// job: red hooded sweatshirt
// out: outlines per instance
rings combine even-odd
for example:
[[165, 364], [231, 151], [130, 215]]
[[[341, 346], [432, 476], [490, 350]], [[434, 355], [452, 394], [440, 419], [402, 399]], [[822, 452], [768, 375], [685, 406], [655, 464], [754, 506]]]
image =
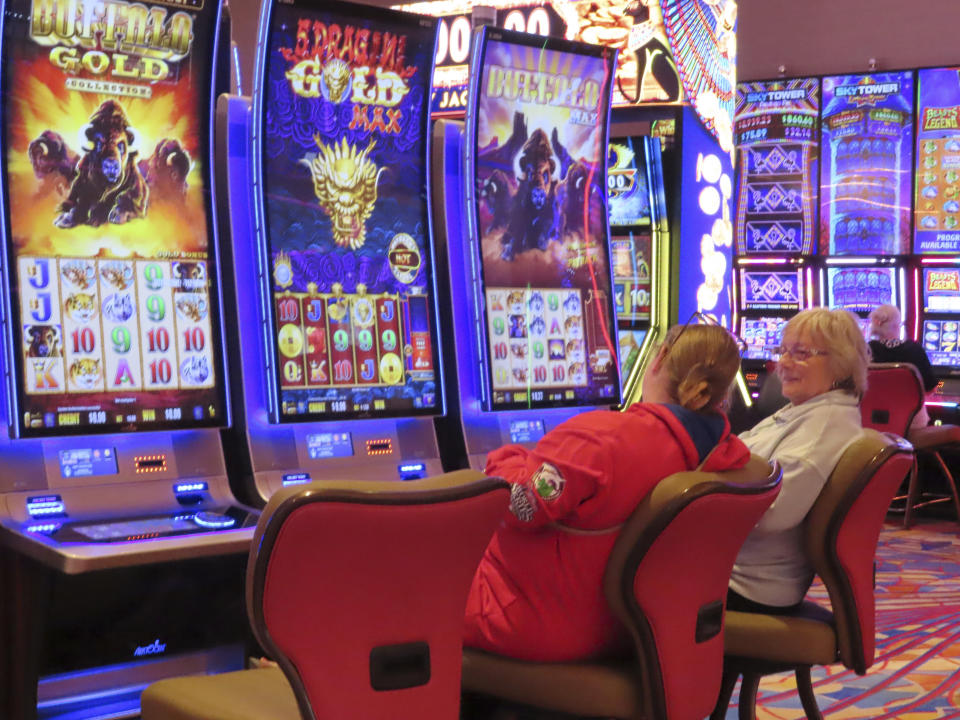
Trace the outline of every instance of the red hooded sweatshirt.
[[512, 485], [510, 510], [488, 546], [476, 573], [467, 603], [465, 645], [524, 660], [537, 661], [567, 661], [608, 656], [630, 645], [619, 622], [612, 616], [603, 593], [602, 579], [608, 557], [618, 534], [616, 530], [594, 535], [572, 534], [551, 526], [551, 522], [584, 530], [603, 530], [621, 525], [658, 481], [676, 472], [695, 469], [706, 458], [703, 470], [720, 471], [742, 467], [749, 459], [749, 449], [729, 431], [727, 419], [721, 414], [699, 414], [675, 405], [636, 403], [625, 412], [595, 411], [576, 415], [544, 436], [533, 450], [516, 445], [505, 446], [489, 454], [485, 473], [506, 478]]

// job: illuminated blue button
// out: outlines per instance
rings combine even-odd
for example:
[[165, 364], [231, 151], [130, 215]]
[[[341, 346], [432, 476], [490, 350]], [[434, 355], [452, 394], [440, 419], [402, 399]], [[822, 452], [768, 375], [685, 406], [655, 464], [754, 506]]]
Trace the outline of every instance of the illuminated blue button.
[[193, 518], [194, 522], [201, 527], [213, 529], [224, 529], [232, 527], [237, 523], [236, 519], [226, 514], [210, 511], [199, 511]]

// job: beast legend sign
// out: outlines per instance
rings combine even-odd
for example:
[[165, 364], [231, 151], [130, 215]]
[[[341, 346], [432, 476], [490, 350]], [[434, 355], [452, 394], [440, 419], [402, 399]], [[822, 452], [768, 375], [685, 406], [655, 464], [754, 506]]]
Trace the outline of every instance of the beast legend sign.
[[209, 177], [211, 80], [219, 7], [203, 1], [146, 3], [45, 0], [7, 2], [2, 51], [5, 215], [19, 426], [22, 434], [34, 434], [218, 424], [224, 420], [219, 323]]
[[296, 2], [273, 5], [260, 71], [263, 75], [262, 145], [258, 148], [269, 274], [279, 419], [290, 421], [346, 417], [430, 414], [441, 408], [435, 298], [427, 200], [427, 126], [436, 23], [432, 18], [345, 4]]

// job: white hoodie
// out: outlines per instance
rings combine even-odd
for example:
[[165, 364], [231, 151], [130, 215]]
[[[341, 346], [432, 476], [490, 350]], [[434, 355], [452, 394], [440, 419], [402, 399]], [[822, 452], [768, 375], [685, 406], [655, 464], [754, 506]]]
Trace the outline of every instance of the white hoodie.
[[766, 605], [789, 606], [802, 600], [813, 579], [813, 571], [806, 558], [803, 548], [801, 524], [846, 448], [863, 433], [857, 398], [840, 389], [817, 396], [799, 405], [788, 405], [739, 436], [752, 452], [769, 460], [778, 460], [783, 470], [782, 486], [779, 495], [746, 540], [738, 555], [732, 573], [730, 587], [741, 596]]

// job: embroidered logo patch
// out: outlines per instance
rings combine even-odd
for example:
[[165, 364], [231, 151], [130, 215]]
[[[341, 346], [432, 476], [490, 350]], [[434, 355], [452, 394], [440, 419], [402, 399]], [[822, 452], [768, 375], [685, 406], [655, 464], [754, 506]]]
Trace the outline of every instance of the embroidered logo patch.
[[533, 486], [540, 498], [548, 502], [555, 500], [562, 494], [565, 484], [565, 480], [556, 467], [548, 463], [543, 463], [534, 475], [532, 480]]
[[511, 489], [511, 495], [510, 510], [515, 517], [522, 522], [532, 522], [536, 509], [535, 502], [529, 489], [519, 484], [514, 484]]

